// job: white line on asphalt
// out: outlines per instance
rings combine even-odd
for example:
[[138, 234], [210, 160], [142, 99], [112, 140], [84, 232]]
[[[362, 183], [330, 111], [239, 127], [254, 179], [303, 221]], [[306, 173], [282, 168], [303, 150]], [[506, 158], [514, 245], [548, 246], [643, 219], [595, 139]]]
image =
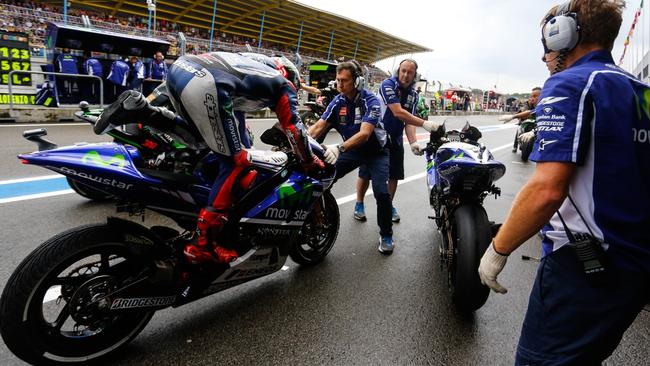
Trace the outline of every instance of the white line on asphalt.
[[20, 201], [34, 199], [42, 198], [68, 194], [75, 192], [71, 189], [62, 190], [43, 193], [27, 195], [20, 196], [2, 199], [0, 199], [0, 204]]
[[4, 124], [0, 125], [0, 127], [39, 127], [70, 126], [91, 126], [90, 123], [51, 123], [47, 124]]
[[[405, 178], [404, 180], [398, 181], [398, 186], [404, 184], [420, 179], [426, 176], [426, 172], [422, 172]], [[337, 203], [339, 206], [357, 199], [356, 198], [356, 193], [346, 196], [337, 199]], [[492, 153], [508, 148], [512, 144], [506, 144], [490, 150]], [[372, 194], [372, 188], [369, 188], [364, 196], [368, 196]]]
[[0, 181], [0, 185], [19, 183], [20, 183], [43, 180], [55, 179], [63, 177], [63, 175], [59, 174], [55, 174], [57, 175], [36, 176], [38, 177], [23, 178], [15, 179]]

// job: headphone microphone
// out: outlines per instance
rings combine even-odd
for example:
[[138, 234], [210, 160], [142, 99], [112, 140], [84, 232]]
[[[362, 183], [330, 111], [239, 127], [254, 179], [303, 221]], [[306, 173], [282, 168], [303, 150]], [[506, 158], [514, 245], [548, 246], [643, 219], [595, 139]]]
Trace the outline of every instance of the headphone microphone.
[[573, 1], [567, 1], [557, 7], [555, 16], [547, 15], [546, 20], [542, 28], [542, 42], [545, 54], [552, 52], [570, 52], [576, 47], [580, 40], [580, 28], [576, 12], [571, 12]]

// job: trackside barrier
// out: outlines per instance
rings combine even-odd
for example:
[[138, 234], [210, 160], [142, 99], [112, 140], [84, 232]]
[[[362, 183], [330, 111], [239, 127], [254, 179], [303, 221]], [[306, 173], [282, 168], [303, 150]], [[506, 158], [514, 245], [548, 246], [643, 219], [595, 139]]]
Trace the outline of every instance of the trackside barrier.
[[13, 81], [12, 77], [14, 73], [23, 74], [33, 74], [62, 76], [80, 78], [90, 78], [99, 80], [100, 90], [100, 104], [103, 109], [104, 106], [103, 99], [103, 81], [101, 77], [94, 75], [76, 74], [62, 73], [56, 72], [34, 71], [30, 71], [14, 70], [9, 72], [8, 77], [8, 90], [10, 102], [9, 107], [9, 112], [12, 113], [13, 111], [13, 93], [12, 89], [13, 85]]

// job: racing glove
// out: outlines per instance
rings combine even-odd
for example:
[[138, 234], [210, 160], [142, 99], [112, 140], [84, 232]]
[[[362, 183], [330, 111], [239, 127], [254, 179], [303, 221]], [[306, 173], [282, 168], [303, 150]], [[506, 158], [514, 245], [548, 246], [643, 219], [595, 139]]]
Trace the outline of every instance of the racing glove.
[[424, 152], [420, 146], [418, 142], [414, 142], [410, 144], [410, 146], [411, 150], [414, 155], [419, 156], [423, 155]]
[[494, 247], [494, 243], [492, 242], [484, 254], [480, 261], [480, 264], [478, 270], [479, 275], [482, 284], [487, 286], [497, 293], [506, 294], [508, 290], [499, 284], [496, 279], [499, 274], [503, 269], [506, 263], [508, 256], [497, 253]]
[[324, 154], [325, 161], [330, 164], [334, 165], [336, 162], [340, 154], [340, 151], [337, 144], [332, 144], [330, 145], [326, 145], [326, 150]]
[[504, 123], [510, 122], [513, 118], [514, 120], [514, 115], [503, 115], [499, 117], [498, 120], [503, 122]]
[[421, 126], [428, 132], [433, 132], [438, 130], [441, 126], [441, 124], [436, 123], [432, 121], [426, 120], [425, 120], [423, 125]]
[[534, 131], [530, 131], [520, 135], [519, 138], [520, 143], [525, 144], [531, 142], [535, 139], [536, 136]]

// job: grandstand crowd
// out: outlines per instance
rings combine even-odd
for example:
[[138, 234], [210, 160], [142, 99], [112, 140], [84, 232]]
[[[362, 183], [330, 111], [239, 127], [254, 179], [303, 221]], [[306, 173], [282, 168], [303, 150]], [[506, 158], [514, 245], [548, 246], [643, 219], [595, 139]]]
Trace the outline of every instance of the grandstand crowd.
[[[0, 30], [19, 32], [26, 32], [35, 46], [45, 46], [45, 33], [48, 21], [55, 22], [63, 22], [63, 8], [43, 2], [0, 0], [0, 11], [4, 14], [0, 23]], [[148, 36], [148, 18], [133, 15], [127, 16], [115, 16], [109, 13], [83, 8], [76, 8], [84, 5], [76, 2], [74, 7], [68, 7], [68, 24], [83, 25], [82, 16], [88, 16], [93, 26], [100, 29], [133, 35]], [[159, 18], [151, 28], [156, 30], [153, 35], [158, 38], [164, 39], [175, 45], [177, 32], [183, 32], [187, 38], [187, 53], [203, 53], [209, 50], [209, 30], [185, 25], [165, 20]], [[258, 44], [257, 39], [222, 32], [218, 32], [214, 40], [220, 49], [228, 51], [236, 51], [249, 45], [256, 48]], [[262, 41], [262, 48], [269, 51], [288, 53], [293, 53], [295, 49], [277, 43]], [[302, 48], [300, 56], [310, 58], [325, 58], [326, 54], [311, 52]], [[172, 47], [169, 54], [176, 55], [176, 47]]]

